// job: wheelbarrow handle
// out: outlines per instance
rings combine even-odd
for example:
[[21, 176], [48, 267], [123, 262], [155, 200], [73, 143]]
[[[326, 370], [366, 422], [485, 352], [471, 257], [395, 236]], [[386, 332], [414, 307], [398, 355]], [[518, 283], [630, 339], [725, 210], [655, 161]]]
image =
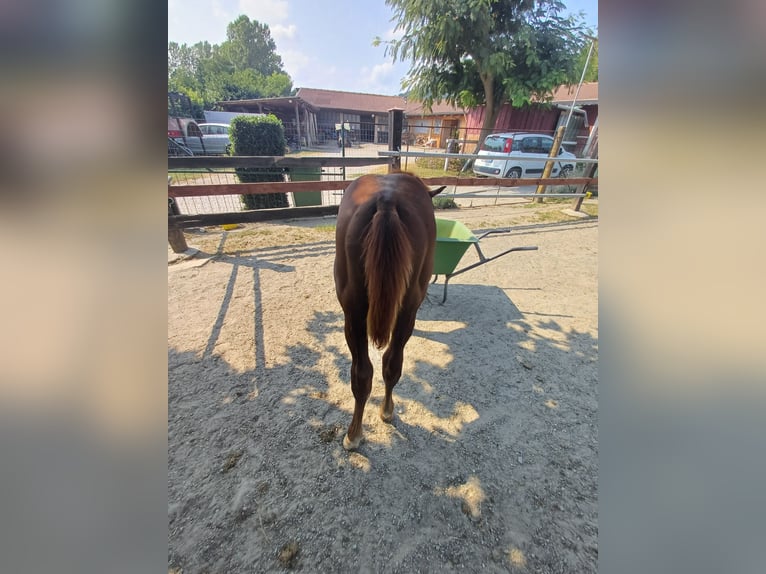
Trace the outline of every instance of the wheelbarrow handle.
[[492, 234], [498, 234], [507, 233], [511, 232], [512, 228], [508, 228], [506, 229], [492, 230], [484, 233], [477, 238], [477, 240], [480, 240]]
[[[447, 289], [449, 280], [453, 277], [473, 269], [515, 251], [531, 251], [538, 250], [538, 246], [523, 246], [511, 248], [493, 256], [488, 258], [484, 256], [479, 247], [479, 243], [474, 243], [480, 257], [480, 261], [476, 262], [461, 269], [459, 269], [445, 275], [443, 298], [440, 304], [441, 306], [446, 302], [447, 296]], [[438, 275], [435, 275], [432, 283], [436, 283]]]

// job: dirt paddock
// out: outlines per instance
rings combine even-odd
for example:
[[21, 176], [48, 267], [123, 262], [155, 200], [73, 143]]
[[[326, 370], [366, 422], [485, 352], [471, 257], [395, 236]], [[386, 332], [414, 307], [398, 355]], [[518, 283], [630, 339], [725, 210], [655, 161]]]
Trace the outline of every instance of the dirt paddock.
[[[379, 351], [371, 351], [375, 372], [372, 395], [365, 413], [363, 442], [358, 452], [347, 454], [341, 443], [353, 409], [349, 378], [350, 359], [333, 282], [334, 219], [254, 225], [230, 232], [187, 233], [187, 241], [203, 254], [168, 265], [168, 421], [169, 573], [324, 572], [597, 572], [598, 391], [597, 218], [520, 224], [518, 206], [440, 212], [475, 229], [515, 224], [513, 233], [488, 237], [480, 243], [487, 256], [518, 245], [538, 245], [539, 251], [512, 253], [452, 279], [446, 304], [441, 306], [442, 280], [431, 286], [405, 354], [403, 377], [394, 392], [395, 416], [391, 426], [377, 416], [383, 392]], [[469, 251], [460, 268], [478, 259]]]

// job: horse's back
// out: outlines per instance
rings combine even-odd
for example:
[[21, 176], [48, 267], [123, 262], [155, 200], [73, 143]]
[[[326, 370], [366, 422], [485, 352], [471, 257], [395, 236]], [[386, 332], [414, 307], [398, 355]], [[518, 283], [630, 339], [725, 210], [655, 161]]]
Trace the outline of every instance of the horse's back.
[[435, 238], [435, 226], [432, 203], [428, 188], [418, 177], [405, 173], [394, 173], [385, 175], [365, 175], [354, 181], [345, 191], [340, 205], [336, 229], [336, 240], [354, 239], [363, 232], [363, 228], [374, 215], [381, 204], [388, 204], [395, 208], [398, 215], [402, 218], [410, 233], [417, 233], [422, 228], [429, 232], [432, 230]]

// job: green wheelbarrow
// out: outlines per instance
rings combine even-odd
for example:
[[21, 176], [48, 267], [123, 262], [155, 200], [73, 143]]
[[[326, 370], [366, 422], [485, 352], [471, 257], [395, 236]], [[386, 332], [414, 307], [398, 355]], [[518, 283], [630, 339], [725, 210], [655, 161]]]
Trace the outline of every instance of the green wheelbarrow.
[[[511, 228], [488, 231], [477, 237], [463, 224], [458, 221], [436, 218], [437, 235], [434, 262], [434, 284], [440, 274], [445, 276], [443, 299], [440, 304], [446, 303], [448, 282], [453, 277], [515, 251], [528, 251], [537, 250], [538, 246], [527, 246], [511, 248], [491, 257], [486, 257], [479, 246], [480, 240], [490, 235], [495, 234], [509, 233]], [[477, 262], [460, 269], [455, 270], [460, 260], [471, 245], [475, 247], [480, 260]]]

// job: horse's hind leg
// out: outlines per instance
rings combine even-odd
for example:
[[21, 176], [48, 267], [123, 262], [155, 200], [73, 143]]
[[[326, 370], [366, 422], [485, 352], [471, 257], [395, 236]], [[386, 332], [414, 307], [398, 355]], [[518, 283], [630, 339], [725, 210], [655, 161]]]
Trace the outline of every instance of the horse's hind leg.
[[353, 450], [358, 447], [362, 439], [362, 423], [365, 406], [371, 391], [373, 371], [372, 363], [369, 359], [366, 328], [366, 310], [361, 313], [346, 313], [345, 332], [347, 343], [352, 355], [351, 378], [351, 386], [355, 401], [354, 411], [351, 423], [342, 444], [346, 450]]
[[385, 396], [380, 408], [380, 418], [387, 423], [392, 423], [394, 406], [392, 395], [393, 389], [400, 379], [402, 370], [404, 348], [413, 331], [417, 312], [419, 304], [405, 303], [399, 314], [388, 348], [384, 354], [382, 362], [385, 387]]

